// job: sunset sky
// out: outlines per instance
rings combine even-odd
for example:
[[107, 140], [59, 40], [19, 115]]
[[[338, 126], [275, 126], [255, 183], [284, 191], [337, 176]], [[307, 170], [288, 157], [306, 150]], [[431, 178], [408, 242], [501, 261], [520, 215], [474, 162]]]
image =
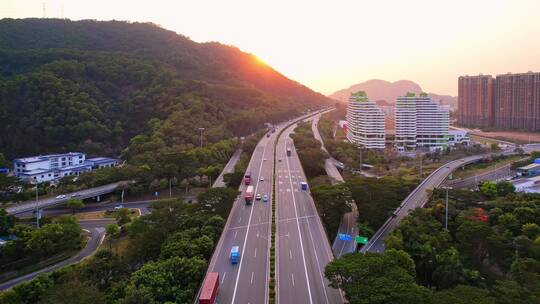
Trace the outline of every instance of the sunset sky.
[[318, 91], [326, 94], [372, 78], [393, 81], [407, 79], [419, 83], [426, 92], [457, 95], [457, 79], [459, 75], [484, 73], [492, 75], [509, 72], [540, 71], [540, 0], [491, 1], [477, 0], [407, 0], [384, 1], [342, 0], [329, 1], [306, 0], [271, 1], [241, 0], [175, 0], [130, 1], [108, 0], [0, 0], [0, 18], [43, 17], [43, 2], [47, 17], [78, 19], [149, 21], [187, 36], [198, 42], [216, 41], [237, 46], [244, 51], [253, 53], [285, 75]]

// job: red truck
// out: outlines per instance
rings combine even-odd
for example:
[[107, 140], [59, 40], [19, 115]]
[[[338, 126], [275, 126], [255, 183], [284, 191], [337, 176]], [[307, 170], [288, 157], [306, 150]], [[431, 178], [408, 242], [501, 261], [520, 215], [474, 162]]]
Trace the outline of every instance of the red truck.
[[245, 202], [248, 206], [253, 201], [254, 193], [254, 188], [251, 184], [249, 187], [248, 185], [245, 195]]
[[244, 177], [244, 181], [245, 185], [250, 185], [251, 181], [251, 172], [246, 172]]
[[219, 274], [216, 272], [211, 272], [207, 274], [202, 287], [198, 303], [201, 304], [214, 304], [216, 299], [217, 294], [219, 285]]

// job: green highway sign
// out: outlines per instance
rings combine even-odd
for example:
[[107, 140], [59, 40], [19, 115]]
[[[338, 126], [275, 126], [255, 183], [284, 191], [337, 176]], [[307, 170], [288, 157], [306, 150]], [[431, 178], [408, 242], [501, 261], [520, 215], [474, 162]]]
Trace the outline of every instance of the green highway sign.
[[363, 236], [356, 236], [355, 239], [356, 243], [363, 244], [367, 244], [368, 242], [368, 238]]

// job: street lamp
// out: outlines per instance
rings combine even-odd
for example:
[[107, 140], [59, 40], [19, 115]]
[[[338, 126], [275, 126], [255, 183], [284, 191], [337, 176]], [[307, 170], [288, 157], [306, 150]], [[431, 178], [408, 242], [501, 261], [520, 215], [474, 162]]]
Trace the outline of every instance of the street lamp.
[[39, 213], [38, 196], [38, 190], [39, 182], [36, 181], [36, 199], [35, 203], [36, 211], [36, 227], [39, 228]]
[[200, 127], [202, 128], [198, 128], [198, 129], [200, 132], [200, 148], [202, 148], [203, 144], [203, 130], [204, 132], [205, 128]]
[[452, 188], [453, 187], [444, 186], [440, 188], [446, 190], [445, 208], [445, 229], [448, 230], [448, 190], [451, 190]]

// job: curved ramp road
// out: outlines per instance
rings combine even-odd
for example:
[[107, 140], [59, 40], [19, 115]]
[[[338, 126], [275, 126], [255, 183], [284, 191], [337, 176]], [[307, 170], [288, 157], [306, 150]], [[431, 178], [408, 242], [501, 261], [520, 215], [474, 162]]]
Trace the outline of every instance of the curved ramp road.
[[[473, 163], [489, 155], [475, 155], [452, 161], [440, 167], [433, 172], [414, 190], [410, 193], [396, 210], [393, 216], [389, 218], [373, 236], [367, 244], [361, 248], [360, 252], [383, 252], [385, 249], [384, 242], [390, 232], [394, 230], [399, 224], [402, 219], [409, 214], [409, 212], [419, 207], [423, 207], [428, 199], [428, 191], [440, 186], [451, 173], [458, 168], [466, 164]], [[508, 155], [514, 152], [506, 151], [502, 153]]]

